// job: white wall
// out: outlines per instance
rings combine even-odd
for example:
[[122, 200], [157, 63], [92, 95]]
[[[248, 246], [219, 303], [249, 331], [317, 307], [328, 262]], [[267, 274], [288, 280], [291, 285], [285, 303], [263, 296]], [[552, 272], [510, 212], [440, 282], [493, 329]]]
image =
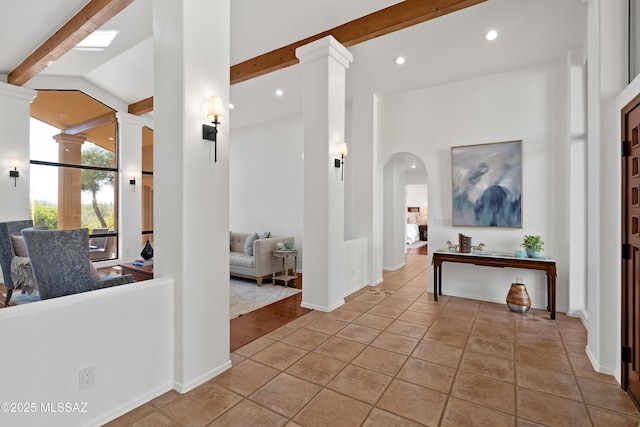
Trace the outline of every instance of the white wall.
[[[0, 221], [19, 220], [29, 219], [30, 169], [29, 141], [30, 129], [29, 116], [30, 104], [36, 95], [35, 91], [0, 82], [0, 129], [2, 129], [0, 139], [0, 169], [3, 175], [0, 181], [0, 196], [4, 202], [0, 214]], [[20, 176], [16, 179], [10, 178], [8, 172], [11, 167], [12, 159], [18, 160], [19, 164], [18, 168]]]
[[[380, 104], [381, 128], [380, 137], [383, 163], [399, 152], [414, 153], [423, 160], [429, 173], [429, 235], [432, 251], [442, 247], [447, 240], [456, 240], [459, 232], [472, 236], [474, 243], [484, 242], [489, 251], [512, 252], [518, 248], [524, 234], [540, 234], [545, 241], [545, 254], [556, 257], [558, 264], [557, 308], [563, 312], [567, 304], [568, 254], [563, 252], [568, 236], [566, 231], [568, 219], [565, 201], [568, 197], [568, 144], [566, 136], [566, 62], [558, 61], [446, 85], [383, 97]], [[451, 190], [450, 147], [523, 139], [523, 229], [452, 227], [448, 226], [451, 216]], [[503, 301], [516, 274], [524, 277], [535, 307], [546, 307], [545, 276], [536, 272], [463, 266], [445, 267], [443, 286], [444, 293], [499, 302]]]
[[231, 130], [229, 147], [230, 199], [230, 230], [238, 232], [262, 232], [269, 231], [273, 235], [293, 235], [295, 240], [295, 245], [299, 252], [298, 267], [302, 269], [303, 223], [302, 205], [303, 186], [302, 177], [303, 128], [301, 117], [291, 117], [285, 119], [255, 126], [250, 126]]
[[[0, 424], [15, 426], [59, 426], [100, 425], [135, 408], [171, 389], [173, 378], [173, 282], [167, 279], [156, 279], [148, 281], [53, 299], [0, 310], [0, 334], [4, 343], [0, 348], [0, 359], [5, 362], [0, 390], [0, 402], [32, 402], [37, 404], [37, 413], [2, 413]], [[41, 410], [40, 403], [86, 403], [86, 413], [46, 413]], [[95, 366], [95, 386], [79, 390], [79, 370], [90, 366]]]

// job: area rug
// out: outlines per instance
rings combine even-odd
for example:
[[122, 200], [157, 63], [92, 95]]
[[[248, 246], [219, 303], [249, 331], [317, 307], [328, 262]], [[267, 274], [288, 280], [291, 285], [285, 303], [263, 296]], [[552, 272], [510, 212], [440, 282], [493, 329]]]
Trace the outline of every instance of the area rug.
[[279, 284], [274, 285], [264, 281], [262, 286], [258, 287], [255, 281], [243, 280], [232, 278], [230, 280], [230, 320], [240, 316], [301, 292], [302, 290], [289, 287]]

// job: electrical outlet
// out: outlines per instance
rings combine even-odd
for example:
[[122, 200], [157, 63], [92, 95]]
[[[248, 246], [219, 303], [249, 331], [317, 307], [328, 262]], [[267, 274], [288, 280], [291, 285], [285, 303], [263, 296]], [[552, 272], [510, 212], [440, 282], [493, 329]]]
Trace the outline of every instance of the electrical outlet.
[[81, 390], [93, 386], [95, 383], [95, 366], [92, 365], [79, 371], [79, 389]]

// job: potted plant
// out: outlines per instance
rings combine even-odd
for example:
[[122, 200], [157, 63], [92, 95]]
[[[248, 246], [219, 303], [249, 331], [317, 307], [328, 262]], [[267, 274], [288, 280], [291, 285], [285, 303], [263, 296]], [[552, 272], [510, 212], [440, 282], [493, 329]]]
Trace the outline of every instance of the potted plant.
[[523, 241], [521, 245], [525, 250], [526, 253], [529, 258], [540, 258], [540, 252], [542, 251], [544, 243], [539, 235], [525, 235]]

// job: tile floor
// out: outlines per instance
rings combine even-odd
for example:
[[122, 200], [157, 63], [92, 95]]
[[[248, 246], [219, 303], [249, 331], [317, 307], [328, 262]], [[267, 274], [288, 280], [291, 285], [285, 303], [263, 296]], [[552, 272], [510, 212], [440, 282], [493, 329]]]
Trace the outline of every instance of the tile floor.
[[585, 354], [586, 332], [580, 321], [560, 313], [555, 321], [550, 320], [546, 311], [532, 310], [524, 315], [512, 313], [504, 305], [444, 296], [437, 303], [425, 290], [427, 257], [408, 254], [406, 267], [385, 275], [383, 283], [374, 288], [366, 288], [350, 296], [344, 306], [330, 313], [311, 312], [233, 352], [231, 356], [233, 367], [216, 378], [184, 395], [171, 391], [108, 424], [112, 426], [385, 426], [638, 426], [640, 413], [612, 377], [594, 372]]

